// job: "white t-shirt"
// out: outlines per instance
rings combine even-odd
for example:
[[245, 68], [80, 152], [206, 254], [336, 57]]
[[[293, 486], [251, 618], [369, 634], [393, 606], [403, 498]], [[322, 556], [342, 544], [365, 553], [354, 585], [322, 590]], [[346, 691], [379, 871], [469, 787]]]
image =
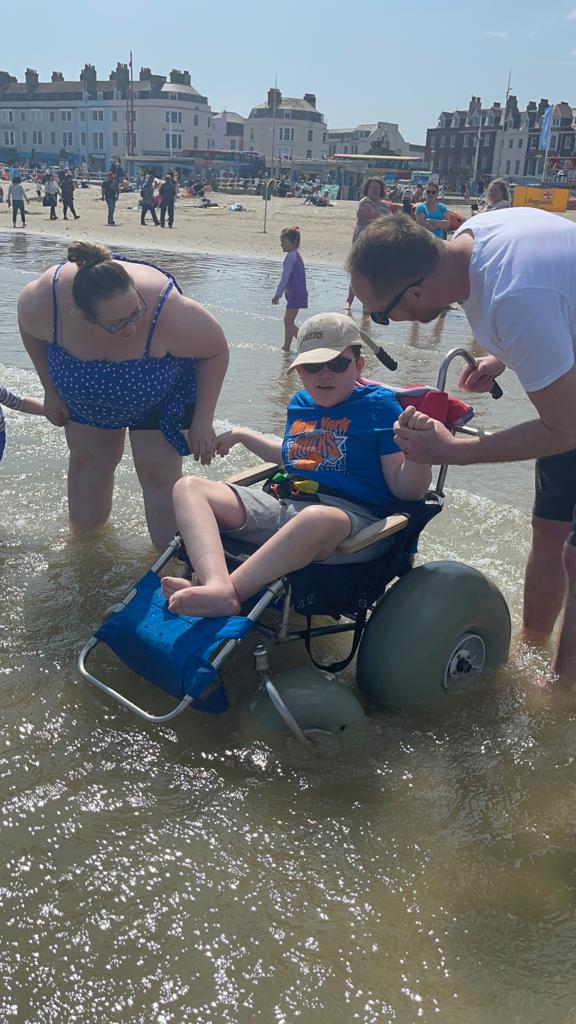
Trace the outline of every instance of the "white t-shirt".
[[527, 392], [537, 391], [556, 381], [574, 366], [576, 343], [576, 224], [555, 214], [529, 208], [515, 208], [478, 215], [467, 222], [454, 234], [455, 238], [466, 230], [473, 235], [474, 246], [469, 268], [470, 295], [462, 305], [478, 343], [514, 371]]

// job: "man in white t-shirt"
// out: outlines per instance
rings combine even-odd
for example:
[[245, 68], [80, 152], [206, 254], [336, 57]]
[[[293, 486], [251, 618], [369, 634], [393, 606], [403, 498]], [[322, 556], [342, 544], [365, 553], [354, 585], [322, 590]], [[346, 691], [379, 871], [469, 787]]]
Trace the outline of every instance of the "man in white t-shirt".
[[566, 219], [537, 210], [521, 208], [479, 215], [464, 224], [448, 244], [404, 216], [378, 219], [357, 239], [348, 262], [353, 290], [378, 324], [400, 319], [428, 323], [452, 302], [461, 302], [476, 340], [491, 354], [479, 360], [477, 369], [465, 368], [459, 383], [469, 391], [489, 391], [497, 378], [507, 367], [515, 371], [539, 417], [489, 436], [456, 438], [438, 422], [432, 430], [418, 433], [403, 427], [397, 429], [396, 439], [408, 456], [419, 462], [461, 465], [537, 459], [536, 492], [533, 521], [533, 541], [526, 572], [523, 621], [527, 632], [548, 635], [562, 612], [562, 624], [552, 670], [566, 680], [576, 681], [576, 225]]

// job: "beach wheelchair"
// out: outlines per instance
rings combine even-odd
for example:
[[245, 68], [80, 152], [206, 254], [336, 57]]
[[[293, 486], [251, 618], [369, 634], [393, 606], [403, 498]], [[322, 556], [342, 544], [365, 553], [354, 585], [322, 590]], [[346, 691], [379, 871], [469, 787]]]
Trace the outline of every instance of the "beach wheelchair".
[[[189, 708], [220, 714], [229, 708], [226, 686], [226, 662], [233, 650], [253, 632], [256, 642], [253, 653], [260, 685], [244, 709], [255, 735], [263, 737], [286, 731], [302, 744], [315, 743], [321, 733], [339, 733], [363, 721], [370, 705], [387, 708], [426, 703], [476, 685], [480, 677], [502, 665], [508, 658], [511, 628], [508, 607], [499, 589], [478, 570], [458, 562], [438, 561], [414, 567], [418, 538], [427, 523], [442, 510], [447, 467], [440, 468], [436, 485], [421, 501], [403, 504], [396, 514], [390, 515], [343, 542], [338, 551], [352, 553], [379, 542], [379, 554], [373, 561], [330, 565], [314, 563], [273, 582], [241, 608], [242, 614], [219, 619], [200, 619], [171, 613], [160, 590], [160, 573], [172, 558], [186, 558], [178, 535], [120, 604], [113, 606], [79, 655], [79, 672], [84, 679], [148, 722], [166, 723]], [[99, 645], [106, 645], [132, 671], [176, 700], [175, 707], [163, 714], [151, 713], [88, 670], [88, 660]], [[268, 660], [272, 648], [303, 641], [311, 665], [272, 674]], [[336, 662], [320, 663], [313, 649], [317, 638], [349, 634], [350, 642], [346, 655]], [[253, 552], [254, 547], [240, 540], [222, 537], [230, 570]], [[246, 487], [270, 478], [279, 467], [267, 464], [228, 479]], [[443, 359], [435, 392], [443, 396], [448, 367], [457, 356], [476, 364], [467, 349], [454, 349]], [[356, 684], [361, 697], [336, 677], [356, 656]], [[464, 422], [453, 428], [466, 433], [478, 433]]]

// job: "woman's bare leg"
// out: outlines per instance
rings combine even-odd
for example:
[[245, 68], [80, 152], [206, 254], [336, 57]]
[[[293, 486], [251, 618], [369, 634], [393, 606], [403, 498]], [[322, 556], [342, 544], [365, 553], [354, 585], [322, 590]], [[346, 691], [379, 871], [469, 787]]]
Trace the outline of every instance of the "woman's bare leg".
[[142, 488], [146, 519], [152, 543], [161, 550], [165, 549], [177, 532], [177, 526], [172, 501], [172, 494], [175, 483], [182, 475], [182, 457], [159, 430], [130, 431], [130, 440], [135, 468]]
[[68, 492], [69, 515], [72, 528], [81, 531], [93, 530], [105, 524], [111, 512], [115, 470], [122, 457], [124, 446], [125, 431], [103, 429], [70, 422], [66, 426], [66, 437], [69, 449]]
[[[201, 508], [197, 492], [194, 496], [195, 512], [184, 494], [180, 507], [182, 482], [176, 486], [174, 496], [176, 512], [191, 560], [202, 585], [173, 590], [170, 583], [163, 586], [171, 610], [181, 614], [207, 617], [236, 614], [242, 602], [259, 591], [262, 587], [287, 573], [328, 557], [350, 533], [351, 526], [349, 517], [340, 509], [318, 505], [307, 507], [277, 532], [231, 574], [228, 572], [216, 523], [217, 509], [212, 508], [213, 518], [211, 523]], [[191, 547], [198, 549], [196, 558], [188, 546], [188, 530], [192, 531], [190, 536]], [[228, 525], [225, 529], [238, 528]], [[242, 523], [245, 515], [242, 508]]]
[[300, 309], [287, 308], [284, 317], [284, 340], [283, 351], [288, 352], [290, 351], [292, 340], [297, 337], [298, 329], [294, 322]]

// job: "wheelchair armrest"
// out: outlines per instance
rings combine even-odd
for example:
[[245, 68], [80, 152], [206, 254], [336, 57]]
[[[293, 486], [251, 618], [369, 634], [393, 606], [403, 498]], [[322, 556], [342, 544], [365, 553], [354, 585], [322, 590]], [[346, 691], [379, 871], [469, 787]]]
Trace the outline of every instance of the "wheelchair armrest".
[[409, 517], [402, 514], [388, 516], [374, 523], [360, 531], [352, 538], [344, 540], [337, 549], [338, 553], [353, 554], [398, 532], [405, 528], [409, 521]]
[[266, 479], [271, 473], [280, 469], [280, 465], [270, 462], [265, 462], [248, 469], [244, 470], [230, 477], [225, 478], [225, 483], [246, 486]]

